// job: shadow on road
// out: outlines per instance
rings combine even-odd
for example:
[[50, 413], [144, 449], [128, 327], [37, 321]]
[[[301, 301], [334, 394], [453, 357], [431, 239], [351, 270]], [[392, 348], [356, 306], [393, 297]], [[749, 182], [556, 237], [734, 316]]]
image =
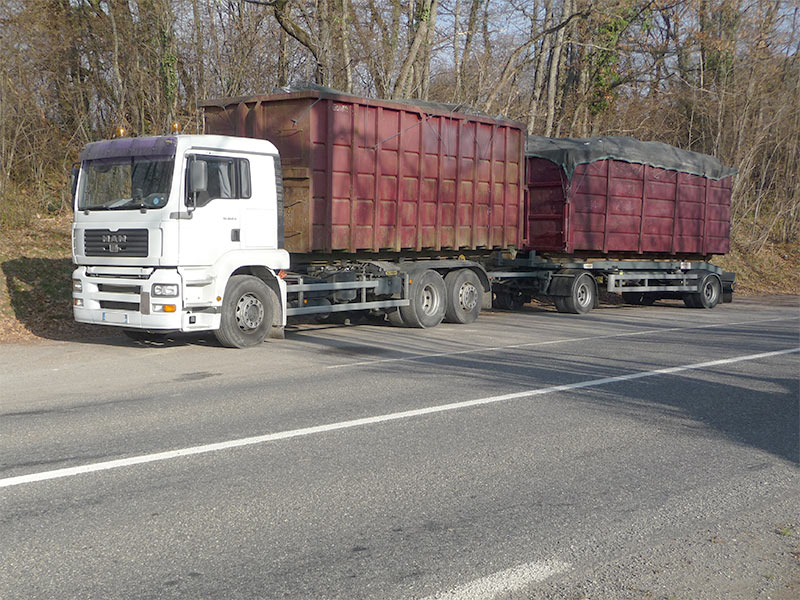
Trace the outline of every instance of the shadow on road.
[[[800, 465], [800, 379], [796, 374], [797, 353], [782, 358], [782, 364], [789, 366], [762, 376], [752, 376], [737, 363], [594, 386], [564, 393], [565, 409], [596, 413], [600, 422], [615, 417], [643, 422], [659, 431], [674, 431], [676, 444], [686, 437], [722, 436], [739, 444], [753, 447]], [[472, 379], [475, 397], [496, 395], [498, 389], [507, 389], [510, 381], [517, 390], [529, 390], [656, 370], [668, 365], [681, 365], [704, 361], [687, 358], [686, 349], [692, 338], [675, 333], [659, 342], [658, 356], [654, 357], [652, 341], [629, 339], [625, 353], [595, 359], [573, 346], [517, 347], [485, 352], [466, 352], [458, 340], [428, 339], [409, 330], [400, 329], [379, 348], [369, 341], [334, 339], [299, 331], [287, 336], [343, 358], [368, 359], [370, 371], [406, 374], [416, 379], [441, 378], [444, 371]], [[796, 329], [737, 332], [737, 348], [731, 348], [730, 331], [705, 329], [702, 342], [709, 357], [731, 357], [798, 347]], [[603, 310], [593, 313], [593, 319], [602, 319]], [[552, 317], [571, 318], [554, 312]]]

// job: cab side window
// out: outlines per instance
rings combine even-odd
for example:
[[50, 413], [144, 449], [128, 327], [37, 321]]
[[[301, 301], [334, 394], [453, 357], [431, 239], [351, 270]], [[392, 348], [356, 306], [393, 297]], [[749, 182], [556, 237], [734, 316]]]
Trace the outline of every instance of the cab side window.
[[249, 161], [246, 159], [196, 155], [193, 160], [206, 162], [207, 168], [207, 189], [197, 193], [196, 207], [202, 207], [214, 200], [221, 199], [247, 199], [251, 197], [251, 181]]

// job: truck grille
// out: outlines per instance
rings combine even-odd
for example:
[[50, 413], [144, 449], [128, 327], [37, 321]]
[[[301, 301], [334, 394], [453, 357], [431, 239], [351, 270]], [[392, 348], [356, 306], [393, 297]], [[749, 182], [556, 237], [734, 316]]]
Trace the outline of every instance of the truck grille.
[[107, 300], [102, 300], [99, 302], [101, 309], [115, 310], [134, 311], [138, 312], [140, 308], [140, 303], [132, 302], [113, 301]]
[[112, 256], [135, 257], [148, 257], [148, 229], [122, 229], [115, 231], [104, 229], [90, 229], [84, 231], [84, 252], [86, 256]]

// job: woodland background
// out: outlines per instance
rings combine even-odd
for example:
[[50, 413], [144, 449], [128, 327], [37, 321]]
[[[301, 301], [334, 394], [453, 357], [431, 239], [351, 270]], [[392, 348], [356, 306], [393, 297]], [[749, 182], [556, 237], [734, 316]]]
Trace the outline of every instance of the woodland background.
[[309, 81], [361, 95], [383, 98], [412, 98], [465, 104], [526, 123], [530, 132], [551, 136], [626, 135], [711, 154], [739, 169], [734, 188], [732, 235], [739, 251], [757, 253], [767, 247], [798, 246], [800, 226], [800, 0], [311, 0], [4, 0], [0, 6], [0, 227], [8, 231], [25, 226], [35, 218], [69, 212], [68, 172], [84, 143], [107, 137], [120, 124], [136, 135], [167, 133], [171, 121], [180, 121], [188, 133], [202, 128], [198, 103], [207, 98], [255, 94]]

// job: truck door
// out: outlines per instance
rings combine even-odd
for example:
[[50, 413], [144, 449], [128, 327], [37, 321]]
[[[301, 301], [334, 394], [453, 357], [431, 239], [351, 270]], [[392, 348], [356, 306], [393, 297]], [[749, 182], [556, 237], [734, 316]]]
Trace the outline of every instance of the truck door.
[[188, 191], [190, 186], [186, 186], [187, 192], [184, 200], [187, 207], [187, 218], [181, 219], [179, 248], [181, 265], [211, 266], [227, 252], [238, 250], [241, 246], [241, 234], [244, 206], [252, 195], [249, 161], [243, 157], [216, 153], [195, 153], [187, 156], [187, 183], [189, 176], [189, 166], [193, 161], [205, 163], [206, 179], [205, 189], [193, 193]]
[[216, 153], [193, 153], [187, 157], [186, 178], [188, 191], [189, 167], [194, 160], [205, 163], [206, 179], [206, 188], [194, 194], [187, 191], [185, 202], [192, 218], [181, 219], [180, 253], [182, 265], [211, 266], [226, 252], [243, 249], [277, 249], [277, 204], [275, 171], [275, 157], [268, 155], [232, 155]]
[[248, 157], [249, 173], [251, 184], [249, 197], [242, 199], [241, 249], [276, 249], [278, 244], [277, 237], [278, 233], [277, 222], [277, 199], [275, 173], [275, 157], [267, 155], [252, 155]]

